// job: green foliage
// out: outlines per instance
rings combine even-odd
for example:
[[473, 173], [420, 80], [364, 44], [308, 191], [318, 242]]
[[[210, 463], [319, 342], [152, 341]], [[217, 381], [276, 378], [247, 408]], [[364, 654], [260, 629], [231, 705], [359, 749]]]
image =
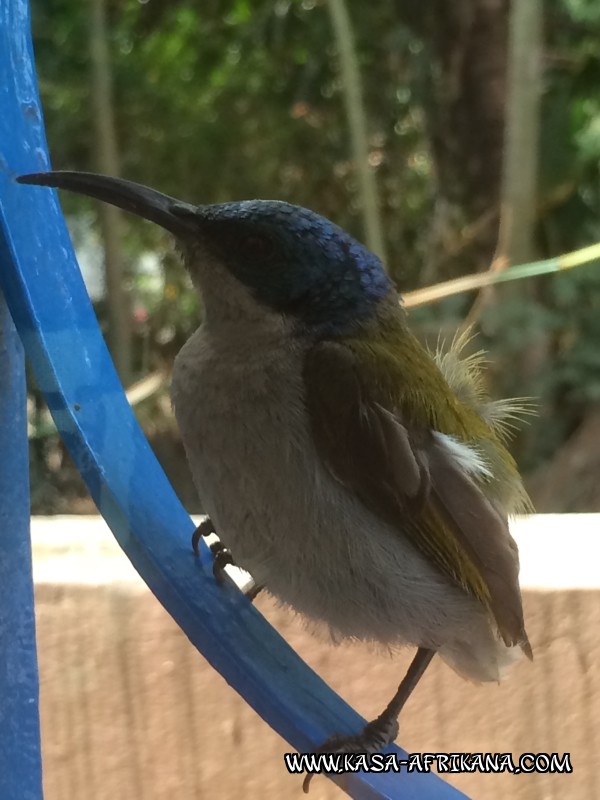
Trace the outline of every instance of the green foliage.
[[[121, 0], [110, 5], [111, 48], [116, 117], [123, 175], [197, 203], [256, 197], [279, 198], [314, 208], [363, 238], [335, 50], [327, 8], [315, 0], [148, 1]], [[448, 32], [437, 28], [436, 4], [365, 3], [351, 0], [349, 4], [363, 77], [372, 166], [377, 173], [391, 272], [402, 288], [417, 288], [424, 268], [429, 280], [470, 272], [475, 261], [444, 252], [445, 264], [431, 260], [430, 241], [435, 224], [434, 210], [441, 174], [431, 132], [442, 98], [434, 92], [440, 67], [433, 57], [436, 42]], [[484, 343], [491, 352], [493, 393], [537, 396], [542, 410], [523, 441], [522, 461], [532, 468], [550, 456], [600, 397], [600, 273], [595, 265], [528, 283], [526, 289], [498, 289], [483, 318]], [[600, 6], [593, 0], [548, 0], [546, 11], [545, 87], [541, 147], [539, 257], [555, 255], [600, 239]], [[89, 91], [88, 6], [76, 0], [33, 0], [34, 39], [50, 144], [55, 168], [93, 169]], [[157, 286], [131, 266], [134, 295], [150, 315], [138, 332], [138, 368], [150, 368], [170, 359], [195, 326], [200, 313], [188, 281], [170, 253], [167, 238], [150, 225], [128, 221], [126, 246], [132, 264], [143, 249], [160, 253], [163, 277]], [[412, 314], [427, 339], [440, 329], [449, 335], [469, 308], [473, 298], [461, 296]], [[94, 205], [65, 196], [65, 207], [73, 213], [88, 213]], [[465, 209], [456, 216], [455, 233], [459, 242], [471, 220]]]
[[[142, 3], [132, 0], [113, 5], [110, 23], [116, 115], [123, 174], [194, 202], [211, 202], [252, 197], [272, 197], [310, 206], [361, 236], [360, 219], [354, 195], [355, 171], [349, 159], [348, 136], [329, 19], [325, 9], [310, 2], [237, 1], [224, 8], [222, 3]], [[415, 41], [396, 23], [391, 9], [374, 14], [356, 1], [352, 7], [363, 67], [369, 78], [366, 102], [371, 131], [372, 163], [379, 173], [392, 265], [415, 272], [425, 232], [423, 221], [431, 204], [431, 163], [424, 136], [424, 117], [412, 87]], [[33, 0], [34, 36], [49, 138], [56, 168], [93, 168], [87, 78], [88, 63], [86, 6], [73, 0]]]

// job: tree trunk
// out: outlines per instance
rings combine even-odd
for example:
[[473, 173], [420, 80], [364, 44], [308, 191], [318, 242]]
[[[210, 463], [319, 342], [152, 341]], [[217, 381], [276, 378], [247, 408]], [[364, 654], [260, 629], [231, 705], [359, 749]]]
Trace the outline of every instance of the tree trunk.
[[[91, 91], [93, 119], [95, 159], [99, 172], [115, 176], [119, 175], [119, 160], [113, 109], [111, 67], [107, 31], [105, 0], [91, 0], [90, 17]], [[109, 321], [108, 342], [114, 362], [122, 382], [125, 386], [131, 381], [131, 332], [128, 294], [124, 282], [124, 275], [122, 249], [121, 214], [115, 207], [100, 203], [99, 214], [103, 244]]]
[[510, 16], [509, 31], [509, 48], [505, 150], [502, 190], [501, 249], [509, 263], [515, 264], [530, 261], [535, 258], [534, 235], [537, 212], [537, 189], [540, 124], [541, 78], [540, 68], [543, 0], [513, 0]]
[[428, 274], [422, 277], [425, 283], [489, 267], [497, 244], [503, 152], [506, 74], [508, 0], [439, 0], [427, 3], [413, 1], [396, 4], [402, 20], [425, 42], [425, 63], [423, 67], [429, 86], [423, 91], [428, 132], [437, 181], [431, 257]]
[[356, 54], [351, 22], [345, 0], [329, 0], [328, 5], [340, 60], [340, 67], [353, 159], [357, 171], [360, 203], [364, 222], [366, 245], [386, 263], [385, 242], [383, 232], [374, 171], [368, 164], [369, 155], [366, 116], [363, 98], [362, 82]]

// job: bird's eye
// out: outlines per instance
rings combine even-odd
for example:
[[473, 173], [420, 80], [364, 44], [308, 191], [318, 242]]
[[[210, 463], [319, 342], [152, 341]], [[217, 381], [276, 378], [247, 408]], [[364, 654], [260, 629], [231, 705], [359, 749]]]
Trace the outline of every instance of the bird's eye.
[[254, 260], [266, 260], [273, 256], [275, 249], [274, 242], [269, 238], [265, 236], [253, 234], [245, 237], [241, 243], [244, 255], [248, 258]]

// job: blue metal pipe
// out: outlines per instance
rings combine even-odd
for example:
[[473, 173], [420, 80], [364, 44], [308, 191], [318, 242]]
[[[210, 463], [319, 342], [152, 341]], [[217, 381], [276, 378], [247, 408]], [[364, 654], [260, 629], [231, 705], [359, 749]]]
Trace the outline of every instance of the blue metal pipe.
[[3, 296], [0, 291], [0, 799], [5, 800], [39, 800], [42, 796], [40, 736], [38, 706], [38, 682], [30, 537], [28, 453], [25, 376], [23, 349]]

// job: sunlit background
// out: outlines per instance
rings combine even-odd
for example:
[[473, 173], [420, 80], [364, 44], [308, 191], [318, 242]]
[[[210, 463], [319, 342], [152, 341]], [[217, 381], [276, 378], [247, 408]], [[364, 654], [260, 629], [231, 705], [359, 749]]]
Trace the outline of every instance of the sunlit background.
[[[32, 0], [34, 46], [53, 168], [99, 171], [139, 181], [190, 202], [207, 203], [250, 198], [277, 198], [309, 207], [337, 221], [380, 255], [403, 293], [465, 275], [551, 258], [600, 241], [600, 5], [594, 0], [427, 0], [146, 0]], [[284, 771], [281, 755], [288, 747], [201, 661], [179, 630], [126, 569], [107, 538], [95, 539], [98, 523], [69, 520], [38, 528], [38, 617], [47, 793], [48, 798], [267, 798], [302, 792]], [[525, 558], [525, 608], [536, 661], [516, 668], [513, 682], [476, 690], [435, 662], [403, 718], [400, 739], [414, 750], [574, 751], [574, 776], [456, 776], [456, 784], [491, 800], [598, 797], [596, 726], [600, 667], [593, 655], [598, 627], [596, 557], [581, 557], [596, 530], [592, 517], [576, 533], [559, 518], [533, 518]], [[531, 397], [537, 409], [517, 435], [513, 449], [539, 512], [600, 512], [600, 264], [592, 261], [571, 270], [457, 295], [410, 310], [413, 330], [432, 346], [468, 322], [478, 335], [474, 347], [488, 350], [491, 395]], [[168, 392], [172, 359], [201, 319], [202, 309], [167, 235], [150, 224], [65, 193], [60, 195], [90, 295], [135, 412], [182, 501], [190, 511], [201, 512], [172, 415]], [[405, 668], [383, 656], [313, 642], [294, 619], [261, 596], [258, 604], [316, 669], [364, 713], [378, 712]], [[29, 396], [32, 507], [37, 516], [96, 512], [31, 378]], [[317, 798], [342, 797], [324, 778], [312, 788]], [[583, 581], [576, 564], [589, 566]]]
[[[550, 257], [600, 240], [600, 8], [591, 0], [547, 0], [539, 16], [515, 8], [518, 37], [508, 46], [508, 2], [330, 2], [271, 0], [136, 2], [132, 0], [33, 0], [34, 41], [53, 166], [119, 174], [190, 201], [205, 203], [253, 197], [282, 199], [312, 208], [335, 220], [380, 253], [401, 290], [408, 290], [489, 268], [495, 255], [506, 265]], [[489, 350], [491, 394], [535, 397], [539, 409], [513, 447], [540, 511], [588, 511], [600, 508], [600, 269], [593, 262], [563, 275], [538, 277], [485, 292], [473, 308], [475, 293], [462, 294], [410, 314], [420, 336], [435, 342], [439, 332], [450, 337], [467, 315], [480, 335], [477, 344]], [[95, 307], [126, 385], [159, 371], [163, 375], [135, 408], [176, 488], [190, 508], [200, 511], [186, 473], [166, 397], [169, 370], [175, 353], [198, 322], [201, 310], [166, 235], [147, 223], [105, 212], [90, 202], [61, 195]], [[65, 469], [63, 451], [31, 386], [36, 410], [31, 419], [34, 509], [39, 512], [85, 510], [84, 492], [73, 470]], [[504, 145], [512, 128], [516, 144]]]

